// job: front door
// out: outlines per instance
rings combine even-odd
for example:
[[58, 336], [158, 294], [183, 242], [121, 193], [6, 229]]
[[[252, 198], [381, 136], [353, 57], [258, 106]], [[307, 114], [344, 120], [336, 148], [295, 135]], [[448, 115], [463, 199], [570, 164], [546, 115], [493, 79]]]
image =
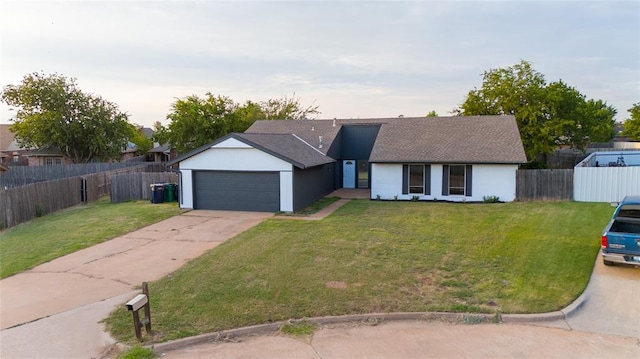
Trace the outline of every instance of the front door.
[[356, 160], [343, 160], [343, 188], [356, 188]]

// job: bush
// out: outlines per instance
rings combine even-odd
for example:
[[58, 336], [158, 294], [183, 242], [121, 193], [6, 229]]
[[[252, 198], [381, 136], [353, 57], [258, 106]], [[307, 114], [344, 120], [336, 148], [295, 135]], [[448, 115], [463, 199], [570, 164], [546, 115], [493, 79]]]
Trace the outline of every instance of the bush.
[[488, 203], [499, 203], [500, 201], [499, 197], [497, 196], [483, 196], [483, 202]]

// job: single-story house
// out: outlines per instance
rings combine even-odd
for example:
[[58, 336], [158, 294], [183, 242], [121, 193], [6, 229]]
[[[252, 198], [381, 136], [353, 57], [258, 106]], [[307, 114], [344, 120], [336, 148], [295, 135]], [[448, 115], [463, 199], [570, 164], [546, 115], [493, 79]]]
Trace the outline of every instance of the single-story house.
[[369, 188], [371, 199], [396, 200], [409, 200], [480, 201], [489, 196], [496, 196], [502, 201], [514, 201], [516, 190], [516, 172], [519, 165], [527, 161], [514, 116], [456, 116], [451, 117], [394, 118], [386, 119], [306, 120], [293, 121], [277, 120], [256, 121], [245, 133], [232, 133], [170, 161], [168, 165], [178, 165], [180, 176], [180, 204], [181, 208], [268, 211], [295, 211], [339, 188]]

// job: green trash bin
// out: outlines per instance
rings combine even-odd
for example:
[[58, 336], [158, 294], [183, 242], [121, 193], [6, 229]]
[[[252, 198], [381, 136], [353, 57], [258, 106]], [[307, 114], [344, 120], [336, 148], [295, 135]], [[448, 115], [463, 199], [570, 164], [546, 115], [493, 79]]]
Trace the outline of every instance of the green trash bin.
[[164, 198], [165, 202], [174, 202], [175, 200], [174, 191], [175, 193], [175, 185], [173, 184], [165, 184], [164, 187]]

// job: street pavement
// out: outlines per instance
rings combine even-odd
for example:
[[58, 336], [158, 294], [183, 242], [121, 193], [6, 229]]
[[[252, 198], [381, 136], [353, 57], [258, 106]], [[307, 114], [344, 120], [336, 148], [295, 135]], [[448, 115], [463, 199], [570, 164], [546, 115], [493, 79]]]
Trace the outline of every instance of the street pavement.
[[409, 358], [549, 358], [565, 359], [570, 358], [640, 358], [640, 349], [636, 338], [602, 335], [529, 325], [507, 324], [492, 324], [460, 325], [437, 322], [413, 321], [397, 321], [377, 325], [339, 326], [323, 328], [315, 332], [311, 338], [296, 338], [279, 335], [266, 335], [242, 338], [240, 342], [224, 342], [196, 345], [173, 351], [163, 352], [161, 358], [166, 359], [240, 358], [244, 359], [263, 358], [298, 358], [321, 359], [356, 358], [392, 358], [396, 359]]
[[589, 283], [585, 292], [586, 300], [582, 308], [568, 318], [567, 323], [572, 330], [593, 333], [634, 337], [640, 339], [640, 269], [628, 266], [605, 266], [599, 255]]

